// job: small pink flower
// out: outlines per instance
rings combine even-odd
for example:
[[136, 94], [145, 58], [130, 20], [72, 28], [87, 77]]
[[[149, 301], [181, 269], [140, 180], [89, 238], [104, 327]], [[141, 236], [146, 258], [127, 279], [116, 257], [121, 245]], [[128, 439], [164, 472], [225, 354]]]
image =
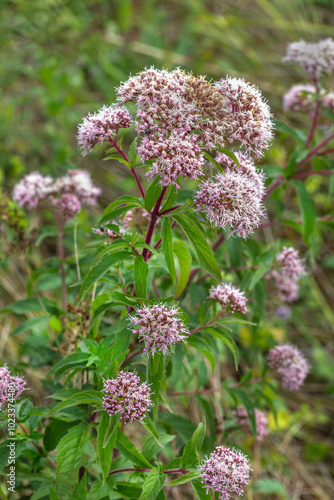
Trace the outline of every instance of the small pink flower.
[[318, 79], [325, 73], [331, 74], [334, 68], [334, 39], [329, 38], [318, 41], [318, 43], [308, 43], [302, 40], [288, 44], [287, 54], [283, 59], [283, 61], [298, 63], [313, 79]]
[[135, 373], [120, 371], [119, 376], [114, 379], [109, 379], [104, 381], [104, 388], [102, 392], [104, 392], [103, 401], [102, 405], [105, 411], [111, 416], [118, 413], [122, 422], [127, 423], [131, 423], [135, 420], [143, 420], [146, 416], [149, 409], [153, 404], [151, 400], [151, 394], [150, 389], [146, 382], [140, 384], [140, 379]]
[[215, 450], [204, 462], [200, 467], [201, 473], [201, 482], [207, 490], [212, 489], [220, 494], [220, 499], [225, 500], [229, 500], [233, 494], [242, 495], [244, 487], [248, 485], [249, 481], [250, 467], [248, 459], [245, 455], [235, 449], [219, 446]]
[[109, 106], [104, 105], [97, 113], [91, 114], [84, 118], [82, 123], [78, 127], [78, 133], [77, 137], [78, 143], [83, 150], [82, 154], [85, 155], [98, 143], [111, 140], [120, 128], [127, 128], [131, 126], [132, 118], [128, 110], [124, 107], [115, 105]]
[[35, 208], [43, 200], [55, 192], [54, 181], [49, 175], [45, 177], [38, 172], [32, 172], [24, 177], [19, 183], [15, 185], [13, 192], [13, 200], [17, 202], [20, 207], [24, 207], [30, 209]]
[[244, 295], [245, 294], [231, 284], [222, 283], [218, 285], [211, 288], [210, 291], [209, 298], [218, 302], [222, 307], [224, 312], [228, 312], [232, 313], [239, 312], [244, 315], [247, 310], [246, 306], [247, 300]]
[[0, 412], [8, 402], [12, 402], [12, 400], [17, 400], [25, 389], [26, 381], [22, 377], [16, 376], [12, 376], [9, 370], [5, 364], [4, 366], [0, 367]]
[[145, 346], [143, 352], [148, 354], [148, 356], [153, 355], [158, 351], [165, 353], [169, 346], [179, 342], [186, 338], [190, 333], [178, 315], [180, 309], [176, 307], [171, 307], [166, 304], [161, 303], [153, 306], [144, 306], [136, 310], [136, 315], [130, 317], [129, 321], [132, 323], [132, 332], [139, 335], [139, 340], [144, 342]]
[[280, 299], [287, 302], [292, 302], [298, 298], [298, 282], [305, 273], [303, 262], [298, 255], [298, 251], [291, 247], [283, 247], [282, 252], [277, 256], [276, 260], [278, 268], [271, 271], [270, 273], [274, 280]]
[[110, 229], [105, 227], [100, 227], [102, 228], [93, 228], [92, 231], [94, 233], [104, 237], [108, 237], [110, 241], [113, 241], [120, 238], [122, 234], [125, 234], [125, 230], [123, 228], [119, 228], [119, 233], [116, 232]]
[[284, 95], [283, 100], [283, 106], [286, 111], [292, 110], [299, 111], [301, 110], [309, 113], [315, 110], [315, 102], [311, 100], [313, 99], [316, 92], [316, 89], [314, 85], [308, 84], [298, 84], [291, 87], [289, 91]]
[[310, 369], [307, 361], [301, 352], [296, 346], [288, 344], [279, 345], [269, 351], [268, 362], [269, 367], [276, 371], [282, 380], [282, 386], [292, 391], [294, 390], [298, 390], [304, 382]]
[[81, 211], [81, 204], [77, 196], [71, 193], [66, 193], [68, 194], [64, 194], [59, 198], [52, 200], [52, 203], [55, 208], [56, 214], [63, 219], [66, 220], [73, 218]]
[[199, 208], [200, 211], [205, 213], [208, 220], [214, 227], [226, 229], [230, 227], [230, 235], [236, 235], [243, 238], [247, 238], [249, 234], [253, 232], [254, 228], [259, 227], [262, 219], [265, 215], [265, 210], [262, 204], [259, 196], [258, 187], [247, 174], [230, 171], [223, 174], [217, 174], [214, 180], [211, 179], [203, 182], [195, 197], [195, 203]]
[[[254, 411], [255, 415], [257, 437], [256, 438], [257, 441], [262, 441], [263, 437], [268, 434], [268, 428], [267, 430], [268, 420], [265, 413], [260, 410], [256, 408]], [[250, 431], [250, 425], [248, 417], [247, 412], [244, 406], [240, 405], [234, 413], [237, 425], [245, 427]]]

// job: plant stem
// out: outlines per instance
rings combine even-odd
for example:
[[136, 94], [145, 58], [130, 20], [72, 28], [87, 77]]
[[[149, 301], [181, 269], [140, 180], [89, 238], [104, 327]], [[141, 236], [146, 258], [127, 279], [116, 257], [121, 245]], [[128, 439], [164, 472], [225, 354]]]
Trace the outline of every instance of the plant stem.
[[[145, 193], [142, 186], [140, 181], [134, 168], [131, 165], [131, 171], [135, 179], [139, 189], [143, 198], [145, 198]], [[118, 146], [116, 143], [116, 136], [113, 142], [113, 145], [115, 148], [124, 159], [130, 164], [132, 164], [131, 163], [124, 153]]]
[[61, 302], [62, 310], [65, 311], [66, 309], [66, 276], [64, 264], [64, 257], [63, 234], [63, 225], [61, 224], [59, 219], [57, 219], [58, 234], [57, 235], [57, 243], [58, 255], [60, 262], [60, 266], [61, 288]]
[[82, 279], [81, 278], [81, 275], [79, 261], [78, 253], [77, 238], [77, 222], [75, 222], [74, 231], [74, 243], [75, 255], [77, 272], [78, 280]]
[[207, 323], [196, 328], [190, 331], [190, 335], [191, 334], [195, 333], [213, 324], [219, 320], [224, 314], [224, 312], [221, 312], [217, 317], [212, 320], [208, 321]]
[[334, 169], [330, 169], [326, 170], [318, 170], [301, 172], [296, 174], [292, 177], [293, 179], [306, 178], [310, 176], [311, 175], [330, 175], [334, 174]]
[[142, 351], [140, 350], [138, 351], [137, 351], [133, 353], [126, 358], [121, 365], [121, 367], [125, 366], [131, 359], [142, 353]]
[[[154, 246], [154, 249], [157, 249], [160, 245], [162, 243], [162, 239], [160, 237], [158, 241]], [[176, 226], [176, 222], [173, 222], [172, 226], [171, 224], [171, 229], [172, 229]], [[149, 260], [150, 256], [151, 258], [152, 252], [149, 252], [149, 254], [147, 260]]]
[[[152, 240], [153, 235], [156, 224], [159, 214], [160, 207], [164, 197], [167, 190], [167, 186], [165, 186], [162, 190], [160, 195], [156, 202], [152, 211], [149, 225], [145, 241], [146, 244], [150, 245]], [[143, 253], [144, 261], [147, 261], [149, 256], [149, 250], [146, 248], [144, 248]]]
[[[151, 472], [152, 469], [144, 468], [124, 468], [120, 469], [116, 469], [112, 471], [109, 472], [109, 475], [113, 475], [118, 473], [129, 472], [133, 472], [137, 471], [142, 472]], [[160, 471], [165, 474], [183, 473], [187, 473], [191, 472], [189, 470], [177, 469], [173, 469], [169, 470], [166, 470]]]
[[178, 208], [182, 207], [182, 205], [178, 205], [178, 206], [173, 207], [162, 212], [159, 212], [159, 216], [161, 216], [173, 211], [177, 209]]

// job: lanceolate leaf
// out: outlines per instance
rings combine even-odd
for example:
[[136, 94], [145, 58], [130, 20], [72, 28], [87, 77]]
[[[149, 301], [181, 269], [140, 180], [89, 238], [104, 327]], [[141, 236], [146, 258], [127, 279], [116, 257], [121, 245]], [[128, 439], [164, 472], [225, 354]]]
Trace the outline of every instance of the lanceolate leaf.
[[101, 420], [97, 430], [98, 434], [97, 441], [97, 448], [100, 466], [101, 466], [102, 472], [103, 482], [108, 477], [112, 460], [112, 454], [116, 439], [117, 433], [117, 426], [119, 418], [119, 415], [113, 415], [111, 418], [105, 410], [102, 414]]
[[212, 249], [201, 232], [196, 225], [189, 216], [183, 214], [181, 215], [177, 215], [173, 217], [183, 230], [187, 236], [195, 252], [200, 265], [202, 267], [218, 281], [222, 280], [221, 279], [221, 274], [216, 260], [213, 253]]
[[155, 204], [161, 193], [162, 189], [161, 185], [159, 183], [160, 179], [159, 175], [152, 183], [149, 188], [145, 196], [145, 200], [144, 200], [146, 211], [150, 212]]
[[192, 258], [190, 253], [185, 243], [178, 241], [173, 241], [173, 250], [179, 262], [179, 270], [176, 289], [176, 298], [180, 296], [187, 285], [191, 268]]
[[135, 446], [124, 433], [118, 430], [117, 434], [116, 447], [119, 451], [135, 465], [142, 468], [152, 468], [152, 466], [148, 460], [139, 452]]
[[161, 473], [158, 468], [153, 468], [151, 472], [148, 475], [143, 485], [141, 496], [140, 495], [139, 500], [155, 500], [158, 494], [163, 487], [166, 478], [165, 474]]
[[162, 246], [167, 265], [173, 282], [174, 284], [176, 281], [176, 275], [174, 259], [173, 254], [173, 234], [170, 221], [168, 218], [162, 218], [161, 222], [162, 226], [161, 233], [162, 242]]
[[299, 200], [300, 207], [302, 212], [302, 218], [303, 222], [302, 224], [303, 236], [306, 241], [308, 241], [310, 235], [313, 233], [314, 229], [317, 212], [314, 202], [311, 196], [307, 190], [304, 184], [300, 181], [293, 181], [294, 185], [296, 186]]
[[216, 328], [205, 328], [205, 330], [202, 330], [210, 334], [215, 338], [219, 338], [221, 340], [228, 346], [231, 351], [233, 355], [235, 367], [236, 370], [238, 370], [239, 358], [239, 352], [237, 347], [232, 337], [226, 333], [221, 330], [219, 330]]
[[88, 274], [84, 280], [80, 292], [79, 297], [80, 301], [85, 295], [90, 287], [101, 279], [113, 265], [117, 264], [130, 257], [130, 253], [126, 251], [120, 251], [105, 255], [103, 257], [100, 261], [91, 268]]
[[95, 404], [100, 405], [102, 400], [102, 394], [97, 391], [79, 391], [78, 393], [63, 401], [53, 408], [48, 415], [49, 416], [53, 415], [59, 411], [69, 407], [75, 406], [81, 404]]
[[138, 255], [140, 256], [136, 256], [135, 262], [134, 273], [135, 285], [135, 289], [137, 297], [142, 298], [146, 298], [147, 290], [147, 278], [149, 269], [148, 265], [144, 260], [142, 255]]
[[190, 441], [186, 445], [183, 451], [181, 462], [181, 467], [183, 469], [197, 465], [199, 461], [199, 457], [198, 454], [200, 450], [205, 436], [206, 426], [205, 427], [205, 421], [199, 424], [192, 437]]

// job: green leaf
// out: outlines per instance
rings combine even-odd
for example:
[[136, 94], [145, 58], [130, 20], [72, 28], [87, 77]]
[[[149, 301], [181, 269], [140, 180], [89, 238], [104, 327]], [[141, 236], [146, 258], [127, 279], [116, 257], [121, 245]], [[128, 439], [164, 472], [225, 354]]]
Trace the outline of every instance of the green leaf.
[[293, 176], [295, 174], [297, 165], [299, 161], [303, 160], [308, 154], [308, 150], [303, 149], [302, 151], [298, 150], [296, 151], [290, 156], [289, 161], [287, 166], [283, 171], [284, 176], [288, 178]]
[[86, 474], [85, 472], [83, 476], [81, 479], [80, 483], [77, 485], [76, 486], [72, 497], [73, 499], [74, 500], [86, 500], [87, 496], [87, 481]]
[[181, 476], [178, 478], [167, 483], [166, 482], [166, 486], [175, 486], [179, 485], [184, 484], [200, 477], [200, 472], [198, 471], [194, 472], [191, 472]]
[[135, 257], [134, 275], [135, 285], [136, 296], [140, 298], [146, 298], [147, 292], [147, 279], [149, 268], [148, 264], [144, 260], [143, 256], [141, 255]]
[[224, 171], [221, 165], [207, 153], [204, 153], [204, 157], [212, 163], [216, 168], [219, 172], [224, 173]]
[[[140, 496], [142, 491], [142, 487], [140, 484], [132, 482], [120, 482], [120, 481], [115, 483], [115, 487], [114, 492], [117, 492], [117, 494], [122, 496], [117, 496], [117, 500], [118, 499], [122, 498], [122, 500], [138, 500]], [[110, 497], [114, 499], [114, 496]], [[110, 498], [109, 496], [106, 498]]]
[[87, 366], [87, 362], [90, 357], [90, 353], [84, 353], [78, 352], [65, 357], [56, 363], [50, 371], [49, 374], [55, 374], [55, 377], [58, 378], [65, 373], [73, 369], [80, 368], [84, 368]]
[[236, 370], [238, 370], [239, 358], [239, 352], [237, 347], [232, 337], [226, 333], [222, 331], [215, 328], [205, 328], [203, 331], [208, 333], [214, 337], [212, 338], [218, 338], [224, 342], [229, 348], [231, 351], [233, 355], [235, 367]]
[[183, 469], [197, 465], [199, 461], [199, 452], [201, 448], [205, 435], [206, 430], [205, 419], [204, 422], [200, 422], [192, 437], [190, 441], [186, 445], [183, 452], [181, 459], [181, 468]]
[[35, 246], [39, 246], [43, 240], [47, 237], [54, 237], [56, 236], [58, 231], [56, 227], [48, 226], [43, 226], [39, 227], [39, 234], [36, 240], [35, 245]]
[[162, 190], [162, 186], [159, 183], [160, 179], [159, 175], [152, 183], [149, 188], [145, 196], [144, 203], [145, 203], [145, 207], [148, 212], [150, 212], [155, 204], [160, 195]]
[[254, 483], [253, 488], [256, 491], [258, 491], [267, 495], [276, 495], [285, 496], [285, 489], [284, 484], [280, 481], [274, 479], [268, 478], [264, 478], [259, 480]]
[[205, 488], [202, 484], [200, 479], [195, 479], [191, 481], [191, 484], [199, 500], [211, 500], [211, 495], [206, 493], [206, 489]]
[[217, 148], [218, 151], [224, 154], [234, 161], [234, 163], [239, 167], [240, 165], [237, 156], [231, 151], [227, 148], [225, 147], [223, 148]]
[[133, 464], [141, 468], [152, 468], [152, 466], [148, 460], [139, 452], [135, 446], [124, 433], [118, 430], [116, 444], [116, 448], [123, 453], [125, 457], [129, 459]]
[[187, 199], [184, 204], [179, 207], [174, 209], [174, 210], [167, 213], [168, 214], [162, 214], [161, 216], [163, 221], [164, 218], [172, 217], [177, 214], [189, 211], [189, 210], [193, 204], [194, 203], [192, 199]]
[[113, 415], [111, 418], [108, 413], [104, 411], [97, 429], [98, 436], [97, 437], [97, 449], [98, 453], [99, 461], [102, 471], [102, 477], [104, 482], [108, 476], [112, 460], [112, 454], [116, 439], [117, 433], [117, 426], [119, 419], [119, 415]]
[[102, 259], [96, 264], [91, 268], [84, 280], [81, 288], [79, 296], [80, 301], [85, 295], [90, 287], [101, 279], [108, 271], [112, 266], [121, 262], [129, 258], [130, 253], [126, 251], [121, 251], [110, 254], [104, 255]]
[[187, 236], [195, 252], [200, 265], [203, 268], [218, 281], [221, 281], [221, 274], [217, 262], [215, 258], [211, 247], [210, 247], [202, 233], [199, 230], [196, 224], [192, 221], [190, 217], [183, 214], [181, 215], [177, 215], [173, 217], [183, 230]]
[[315, 221], [317, 216], [317, 212], [316, 207], [313, 200], [311, 196], [308, 192], [304, 184], [300, 181], [293, 181], [293, 184], [296, 186], [301, 210], [302, 214], [302, 230], [304, 241], [308, 242], [310, 236], [314, 231], [315, 225]]
[[167, 191], [166, 194], [167, 200], [165, 204], [161, 209], [161, 213], [162, 212], [169, 209], [170, 208], [172, 208], [177, 198], [178, 194], [178, 193], [175, 186], [173, 185], [171, 186], [169, 186]]
[[64, 421], [63, 420], [53, 419], [46, 429], [43, 436], [43, 444], [46, 451], [50, 451], [54, 450], [57, 446], [60, 440], [73, 425], [73, 423]]
[[176, 281], [176, 273], [174, 260], [173, 255], [173, 234], [170, 221], [168, 218], [162, 218], [161, 223], [161, 230], [162, 246], [165, 258], [173, 283], [177, 282]]
[[159, 434], [150, 418], [147, 415], [141, 422], [142, 424], [148, 431], [156, 441], [159, 446], [159, 447], [163, 448], [163, 444], [160, 442], [160, 438]]
[[10, 336], [12, 337], [20, 334], [26, 331], [35, 330], [37, 329], [41, 331], [45, 329], [48, 325], [48, 318], [44, 316], [38, 316], [36, 317], [30, 318], [25, 321], [22, 323], [15, 329], [11, 332]]
[[211, 366], [212, 370], [212, 374], [213, 374], [215, 367], [215, 358], [209, 350], [209, 346], [198, 336], [195, 333], [187, 338], [187, 342], [193, 347], [203, 354], [209, 362]]
[[262, 278], [263, 276], [267, 274], [271, 267], [274, 255], [273, 249], [272, 248], [267, 251], [261, 254], [260, 258], [257, 258], [258, 266], [255, 270], [248, 274], [241, 287], [244, 289], [252, 290], [255, 286]]
[[257, 434], [256, 427], [256, 422], [254, 410], [254, 406], [252, 402], [244, 391], [238, 388], [228, 388], [227, 390], [238, 398], [244, 406], [246, 410], [250, 425], [250, 428], [253, 435], [256, 439]]
[[280, 132], [282, 132], [287, 134], [293, 137], [304, 146], [306, 145], [306, 138], [305, 133], [301, 130], [290, 126], [285, 123], [278, 120], [275, 120], [274, 124], [276, 129]]
[[83, 449], [89, 438], [89, 426], [85, 423], [80, 423], [70, 429], [67, 433], [61, 440], [58, 445], [57, 450], [57, 493], [64, 493], [68, 494], [74, 484], [76, 484], [77, 480], [78, 471], [81, 465], [83, 457]]
[[159, 395], [162, 377], [163, 377], [164, 359], [162, 354], [156, 352], [154, 355], [149, 357], [148, 374], [148, 382], [151, 386], [152, 393], [152, 401], [155, 403], [157, 400]]
[[63, 409], [81, 404], [96, 404], [101, 405], [102, 400], [102, 396], [100, 392], [96, 391], [80, 391], [80, 392], [63, 401], [57, 405], [49, 412], [48, 417], [52, 416], [59, 411]]
[[177, 282], [176, 289], [176, 298], [180, 296], [187, 285], [190, 273], [191, 268], [192, 258], [190, 253], [185, 243], [178, 241], [173, 241], [173, 251], [177, 258], [179, 263], [179, 269]]
[[141, 161], [140, 157], [137, 152], [137, 144], [138, 136], [136, 136], [134, 140], [132, 142], [129, 148], [129, 159], [132, 165], [132, 166], [136, 166]]
[[120, 207], [113, 210], [109, 211], [108, 210], [109, 207], [106, 208], [102, 217], [99, 221], [99, 225], [109, 222], [113, 221], [119, 217], [124, 213], [135, 207], [141, 206], [141, 205], [137, 200], [137, 203], [127, 203], [126, 206]]
[[151, 472], [148, 475], [143, 485], [141, 496], [140, 495], [139, 500], [155, 500], [158, 494], [163, 487], [166, 478], [165, 474], [161, 473], [158, 468], [153, 468]]

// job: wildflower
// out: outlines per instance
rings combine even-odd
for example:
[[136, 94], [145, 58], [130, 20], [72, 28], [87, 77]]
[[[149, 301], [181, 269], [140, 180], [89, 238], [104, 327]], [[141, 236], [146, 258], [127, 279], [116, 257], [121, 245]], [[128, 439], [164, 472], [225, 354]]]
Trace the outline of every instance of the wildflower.
[[204, 462], [200, 467], [201, 473], [201, 482], [207, 491], [211, 488], [220, 494], [220, 499], [225, 500], [229, 500], [234, 493], [241, 495], [243, 494], [243, 489], [248, 483], [250, 468], [249, 462], [247, 457], [239, 451], [225, 447], [219, 445], [215, 450]]
[[[149, 355], [153, 355], [158, 351], [165, 353], [169, 346], [181, 341], [189, 335], [189, 331], [179, 317], [179, 308], [175, 307], [171, 307], [162, 303], [151, 306], [144, 306], [136, 310], [136, 315], [130, 317], [129, 321], [133, 324], [132, 331], [135, 334], [139, 333], [139, 340], [144, 342], [145, 346], [143, 351]], [[135, 327], [137, 324], [140, 328]]]
[[276, 261], [279, 268], [271, 271], [271, 276], [273, 277], [280, 299], [287, 302], [292, 302], [298, 298], [298, 281], [305, 272], [302, 259], [299, 258], [298, 251], [291, 247], [283, 247], [282, 252], [277, 256]]
[[[68, 175], [69, 181], [67, 190], [72, 190], [80, 199], [82, 203], [88, 205], [95, 206], [98, 198], [101, 193], [101, 189], [95, 186], [92, 181], [90, 174], [86, 171], [76, 169], [68, 171]], [[67, 176], [61, 178], [65, 188]]]
[[254, 151], [256, 155], [261, 156], [264, 149], [268, 148], [273, 135], [270, 109], [268, 105], [264, 100], [260, 91], [257, 87], [248, 83], [241, 79], [226, 77], [215, 84], [219, 92], [229, 101], [230, 105], [229, 113], [226, 118], [226, 123], [228, 138], [230, 142], [237, 140], [250, 151]]
[[[256, 441], [262, 441], [263, 437], [269, 433], [267, 428], [268, 422], [265, 412], [264, 412], [256, 408], [254, 410], [255, 415], [256, 429], [257, 438], [256, 436]], [[236, 424], [247, 428], [250, 430], [250, 425], [248, 417], [247, 412], [244, 406], [239, 405], [234, 413], [236, 420]]]
[[75, 194], [70, 193], [66, 193], [59, 198], [52, 199], [52, 203], [55, 208], [55, 211], [58, 217], [61, 217], [64, 221], [72, 218], [81, 211], [81, 204], [78, 198]]
[[214, 180], [210, 179], [202, 183], [195, 197], [195, 203], [202, 212], [206, 213], [207, 218], [213, 226], [220, 228], [230, 228], [230, 235], [235, 234], [240, 237], [245, 238], [256, 228], [260, 226], [261, 220], [265, 215], [265, 211], [258, 194], [258, 187], [247, 175], [231, 171], [223, 174], [219, 173]]
[[246, 305], [247, 300], [244, 295], [244, 292], [242, 292], [237, 288], [229, 284], [222, 283], [218, 285], [211, 288], [210, 291], [209, 298], [218, 302], [222, 306], [224, 314], [228, 310], [232, 313], [239, 312], [244, 315], [247, 310]]
[[99, 111], [93, 114], [89, 114], [84, 118], [82, 123], [78, 127], [78, 133], [77, 137], [78, 143], [83, 150], [82, 154], [85, 155], [98, 143], [102, 143], [105, 141], [111, 141], [115, 136], [120, 128], [127, 128], [131, 126], [132, 118], [126, 107], [114, 105], [108, 106], [104, 105]]
[[216, 158], [215, 158], [218, 163], [224, 167], [225, 172], [232, 172], [241, 173], [247, 175], [250, 180], [256, 185], [258, 197], [262, 200], [265, 194], [265, 180], [266, 178], [263, 170], [258, 170], [255, 166], [253, 159], [248, 155], [240, 152], [236, 152], [235, 155], [239, 163], [239, 167], [230, 157], [222, 153], [218, 152]]
[[203, 174], [204, 157], [200, 152], [199, 146], [185, 136], [174, 131], [169, 137], [159, 134], [154, 138], [145, 136], [138, 151], [143, 161], [151, 160], [155, 160], [146, 174], [149, 177], [160, 175], [160, 184], [164, 186], [172, 184], [178, 187], [177, 179], [180, 175], [185, 178], [196, 179]]
[[317, 80], [319, 78], [325, 73], [331, 74], [334, 68], [334, 40], [330, 38], [321, 40], [317, 43], [308, 43], [302, 40], [288, 44], [287, 53], [283, 60], [284, 61], [297, 63], [310, 75], [313, 80]]
[[313, 99], [316, 93], [316, 89], [314, 85], [308, 84], [298, 84], [291, 87], [289, 91], [284, 95], [283, 100], [283, 105], [285, 110], [288, 111], [290, 110], [312, 112], [315, 108], [315, 103]]
[[13, 199], [17, 202], [20, 207], [24, 207], [30, 209], [35, 208], [40, 202], [42, 200], [46, 199], [49, 195], [54, 193], [54, 183], [53, 179], [49, 176], [45, 177], [38, 172], [32, 172], [24, 177], [19, 183], [15, 185], [13, 192]]
[[290, 390], [298, 390], [303, 383], [309, 371], [309, 366], [307, 361], [301, 352], [296, 346], [287, 344], [277, 346], [269, 351], [268, 362], [269, 367], [275, 370], [282, 380], [282, 386]]
[[112, 379], [104, 380], [104, 387], [102, 391], [105, 393], [102, 406], [107, 413], [111, 416], [118, 413], [122, 422], [127, 423], [131, 423], [135, 420], [141, 420], [146, 416], [149, 409], [153, 404], [151, 400], [151, 394], [149, 386], [146, 382], [140, 384], [140, 379], [135, 373], [120, 371], [118, 378]]
[[5, 364], [4, 366], [0, 367], [0, 411], [4, 408], [5, 404], [9, 402], [13, 402], [13, 400], [17, 400], [25, 389], [26, 382], [22, 377], [18, 376], [13, 376]]

